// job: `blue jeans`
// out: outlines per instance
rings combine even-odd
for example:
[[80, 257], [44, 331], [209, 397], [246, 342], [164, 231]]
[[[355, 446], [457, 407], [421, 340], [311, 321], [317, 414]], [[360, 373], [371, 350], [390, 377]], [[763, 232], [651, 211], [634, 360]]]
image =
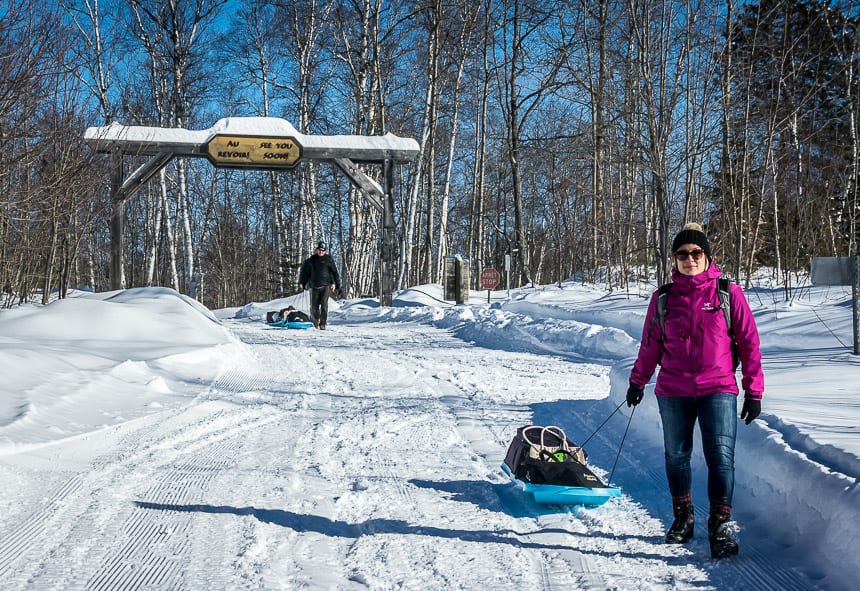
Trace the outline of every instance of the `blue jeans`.
[[734, 486], [734, 454], [737, 425], [737, 396], [730, 393], [720, 393], [701, 397], [657, 397], [663, 428], [666, 470], [670, 492], [674, 498], [690, 494], [692, 477], [690, 460], [692, 455], [694, 426], [698, 419], [701, 434], [703, 451], [708, 469], [708, 493], [711, 506], [731, 506]]

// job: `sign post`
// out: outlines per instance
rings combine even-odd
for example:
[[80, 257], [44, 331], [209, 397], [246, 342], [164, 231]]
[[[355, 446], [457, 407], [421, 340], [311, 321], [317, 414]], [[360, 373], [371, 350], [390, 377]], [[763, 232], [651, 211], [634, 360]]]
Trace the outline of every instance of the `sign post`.
[[488, 290], [488, 305], [490, 302], [490, 292], [498, 286], [500, 281], [500, 274], [495, 268], [484, 268], [481, 273], [481, 284], [483, 288]]
[[852, 257], [814, 257], [811, 262], [811, 280], [814, 285], [852, 285], [853, 307], [853, 332], [854, 344], [853, 355], [860, 355], [860, 256]]

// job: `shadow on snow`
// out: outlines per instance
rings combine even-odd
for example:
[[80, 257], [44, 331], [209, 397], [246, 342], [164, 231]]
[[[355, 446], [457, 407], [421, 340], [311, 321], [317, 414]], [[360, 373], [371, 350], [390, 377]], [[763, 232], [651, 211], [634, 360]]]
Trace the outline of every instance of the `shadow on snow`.
[[[401, 520], [385, 519], [373, 519], [357, 524], [353, 524], [316, 515], [308, 515], [280, 509], [264, 509], [253, 507], [239, 507], [198, 504], [176, 504], [136, 501], [135, 505], [140, 509], [188, 513], [222, 514], [253, 517], [259, 521], [287, 528], [300, 533], [316, 533], [327, 536], [356, 539], [368, 535], [387, 534], [429, 536], [447, 539], [457, 539], [467, 542], [504, 544], [521, 548], [545, 550], [573, 550], [585, 554], [613, 557], [645, 559], [654, 558], [678, 565], [689, 563], [689, 558], [684, 556], [670, 557], [642, 552], [626, 553], [617, 551], [603, 552], [576, 548], [576, 539], [584, 536], [565, 530], [541, 530], [533, 532], [519, 532], [509, 529], [492, 531], [447, 529], [430, 526], [413, 525]], [[571, 535], [571, 544], [541, 543], [519, 538], [547, 534], [548, 532]]]

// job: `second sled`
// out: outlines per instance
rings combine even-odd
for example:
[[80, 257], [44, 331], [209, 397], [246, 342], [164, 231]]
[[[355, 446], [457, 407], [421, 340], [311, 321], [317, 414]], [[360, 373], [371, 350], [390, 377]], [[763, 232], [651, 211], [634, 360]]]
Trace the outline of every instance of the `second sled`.
[[287, 322], [283, 319], [275, 322], [267, 322], [268, 326], [274, 327], [294, 329], [308, 329], [313, 327], [315, 325], [311, 322], [305, 322], [297, 321], [291, 322]]

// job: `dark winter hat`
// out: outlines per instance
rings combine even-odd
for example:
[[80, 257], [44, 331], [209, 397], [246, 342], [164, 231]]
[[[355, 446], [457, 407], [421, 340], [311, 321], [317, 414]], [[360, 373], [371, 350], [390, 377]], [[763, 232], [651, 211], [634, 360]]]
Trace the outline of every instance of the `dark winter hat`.
[[319, 250], [326, 250], [326, 243], [323, 241], [319, 241], [316, 248]]
[[701, 247], [707, 257], [711, 259], [711, 252], [708, 240], [700, 225], [695, 223], [687, 223], [684, 227], [675, 237], [672, 244], [672, 253], [675, 253], [679, 248], [685, 244], [695, 244]]

